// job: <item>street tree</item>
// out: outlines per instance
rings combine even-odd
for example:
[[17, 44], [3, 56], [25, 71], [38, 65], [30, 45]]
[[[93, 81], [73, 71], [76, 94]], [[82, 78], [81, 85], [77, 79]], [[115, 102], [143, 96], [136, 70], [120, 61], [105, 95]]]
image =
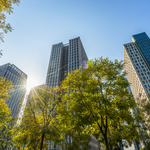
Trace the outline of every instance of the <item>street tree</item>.
[[12, 29], [12, 28], [10, 24], [8, 23], [6, 23], [6, 14], [7, 12], [10, 16], [11, 13], [13, 13], [13, 4], [14, 4], [18, 5], [20, 2], [20, 0], [0, 0], [0, 41], [4, 42], [3, 37], [4, 39], [4, 33], [7, 33], [9, 30], [11, 33]]
[[77, 129], [82, 126], [85, 131], [89, 132], [97, 137], [100, 141], [105, 143], [106, 150], [109, 150], [111, 147], [119, 149], [118, 142], [120, 142], [122, 146], [128, 147], [139, 135], [134, 125], [134, 119], [130, 111], [135, 108], [136, 105], [133, 96], [128, 89], [129, 84], [125, 77], [126, 73], [123, 70], [124, 66], [123, 61], [118, 61], [116, 60], [113, 62], [108, 59], [99, 58], [88, 62], [88, 68], [83, 68], [85, 69], [80, 68], [72, 72], [68, 73], [68, 75], [62, 83], [61, 86], [61, 97], [62, 103], [59, 109], [61, 117], [62, 122], [66, 123], [67, 126], [71, 126]]
[[148, 132], [150, 132], [150, 100], [147, 98], [150, 98], [150, 94], [148, 94], [148, 97], [143, 98], [145, 99], [138, 99], [137, 102], [137, 106], [138, 108], [137, 109], [138, 113], [136, 113], [140, 115], [138, 116], [142, 116], [140, 118], [140, 122], [143, 123]]
[[78, 132], [76, 132], [72, 129], [73, 130], [68, 130], [65, 132], [64, 133], [64, 139], [61, 144], [61, 149], [64, 150], [86, 150], [90, 149], [90, 144], [89, 144], [91, 140], [91, 136], [85, 132], [83, 132], [83, 130], [79, 132], [79, 129]]
[[4, 150], [8, 148], [8, 146], [12, 146], [12, 126], [11, 122], [12, 122], [11, 112], [6, 103], [9, 97], [10, 97], [8, 93], [12, 91], [12, 85], [11, 81], [6, 81], [4, 78], [0, 77], [0, 149]]
[[137, 103], [137, 107], [136, 108], [133, 112], [134, 117], [135, 119], [135, 123], [137, 127], [137, 129], [141, 135], [140, 143], [142, 143], [145, 147], [146, 150], [150, 149], [150, 104], [149, 97], [150, 99], [150, 94], [146, 95], [148, 96], [145, 95], [143, 99], [139, 98], [136, 99]]
[[51, 140], [52, 141], [56, 144], [59, 144], [63, 138], [62, 136], [61, 138], [61, 128], [59, 125], [59, 123], [56, 118], [56, 114], [55, 109], [56, 111], [57, 104], [59, 101], [58, 88], [49, 88], [46, 86], [39, 87], [41, 86], [34, 88], [33, 88], [28, 96], [27, 100], [27, 104], [24, 111], [21, 122], [16, 127], [14, 130], [14, 142], [16, 143], [15, 147], [21, 148], [22, 146], [26, 146], [26, 149], [30, 150], [30, 149], [34, 150], [47, 148], [48, 144], [46, 143]]

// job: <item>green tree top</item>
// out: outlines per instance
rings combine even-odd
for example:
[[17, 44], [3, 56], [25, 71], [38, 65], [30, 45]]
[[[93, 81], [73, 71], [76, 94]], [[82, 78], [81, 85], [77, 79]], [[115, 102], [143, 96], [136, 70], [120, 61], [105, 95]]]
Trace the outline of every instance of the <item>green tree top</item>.
[[12, 129], [11, 122], [12, 118], [11, 115], [11, 111], [8, 107], [6, 103], [6, 102], [10, 96], [9, 96], [8, 92], [12, 91], [12, 85], [11, 81], [6, 81], [4, 78], [0, 77], [0, 149], [4, 150], [7, 149], [8, 145], [11, 146], [12, 144]]
[[12, 91], [12, 82], [10, 81], [6, 81], [6, 79], [1, 77], [0, 78], [0, 99], [7, 100], [10, 96], [8, 93]]
[[42, 150], [43, 149], [47, 147], [46, 141], [50, 141], [51, 140], [55, 142], [55, 143], [59, 143], [63, 138], [62, 136], [61, 138], [61, 128], [56, 118], [56, 114], [55, 112], [57, 105], [59, 101], [59, 96], [57, 93], [58, 88], [49, 88], [46, 86], [42, 87], [33, 88], [33, 89], [30, 93], [27, 99], [27, 105], [25, 108], [21, 123], [14, 130], [16, 134], [14, 137], [14, 140], [16, 144], [16, 147], [21, 147], [26, 144], [26, 148], [35, 150], [38, 149]]
[[17, 4], [17, 6], [20, 2], [20, 0], [0, 0], [0, 30], [1, 28], [0, 33], [0, 41], [4, 42], [3, 38], [4, 36], [3, 32], [4, 33], [7, 33], [9, 30], [11, 33], [12, 29], [12, 28], [10, 24], [8, 23], [6, 23], [6, 13], [10, 14], [13, 13], [13, 4]]
[[79, 126], [87, 127], [87, 131], [89, 131], [98, 138], [101, 142], [105, 142], [106, 149], [109, 150], [109, 148], [114, 147], [114, 148], [118, 147], [117, 143], [122, 141], [124, 138], [123, 146], [131, 145], [133, 139], [135, 139], [139, 135], [134, 127], [134, 119], [132, 116], [130, 109], [134, 109], [135, 103], [133, 96], [129, 92], [128, 88], [129, 84], [125, 77], [125, 73], [123, 70], [124, 65], [122, 60], [121, 62], [116, 60], [113, 62], [108, 59], [99, 58], [88, 62], [88, 69], [78, 69], [73, 72], [69, 73], [65, 80], [63, 81], [61, 86], [62, 92], [62, 104], [60, 107], [60, 111], [62, 121], [66, 122], [66, 125], [77, 130]]

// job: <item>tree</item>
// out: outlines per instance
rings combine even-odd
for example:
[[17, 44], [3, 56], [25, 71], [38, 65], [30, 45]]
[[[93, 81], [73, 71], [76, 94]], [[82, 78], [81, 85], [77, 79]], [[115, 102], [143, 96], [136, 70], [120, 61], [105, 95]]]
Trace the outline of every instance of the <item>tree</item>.
[[150, 137], [150, 104], [149, 97], [150, 99], [150, 94], [146, 95], [148, 96], [144, 96], [146, 97], [143, 99], [138, 98], [136, 101], [137, 101], [137, 106], [135, 110], [133, 112], [133, 116], [134, 114], [135, 121], [137, 128], [137, 129], [141, 135], [141, 137], [140, 142], [144, 144], [146, 150], [148, 150], [150, 147], [150, 141], [149, 143]]
[[[61, 144], [61, 149], [64, 150], [85, 150], [90, 149], [90, 145], [89, 144], [91, 140], [91, 136], [86, 132], [83, 131], [85, 130], [81, 127], [77, 129], [79, 130], [76, 130], [72, 128], [72, 130], [69, 126], [67, 129], [68, 130], [63, 130], [63, 135], [64, 139]], [[63, 125], [65, 125], [64, 123]]]
[[61, 149], [64, 150], [86, 150], [90, 149], [90, 145], [89, 145], [91, 138], [89, 134], [81, 132], [77, 132], [79, 133], [73, 131], [73, 130], [68, 131], [70, 130], [66, 131], [65, 135], [63, 136], [65, 137], [63, 141], [62, 140]]
[[124, 65], [122, 61], [118, 62], [116, 59], [114, 63], [108, 59], [99, 58], [88, 62], [88, 68], [86, 69], [79, 68], [73, 72], [70, 72], [63, 82], [62, 81], [61, 90], [62, 103], [59, 109], [61, 116], [62, 121], [67, 122], [67, 125], [73, 126], [74, 128], [83, 127], [89, 132], [98, 137], [101, 142], [105, 142], [106, 149], [109, 150], [111, 147], [119, 149], [118, 142], [122, 143], [122, 147], [131, 145], [132, 141], [138, 137], [138, 133], [135, 128], [134, 123], [134, 119], [132, 115], [130, 110], [135, 108], [135, 102], [133, 96], [129, 93], [128, 88], [129, 84], [125, 77], [125, 72], [123, 71]]
[[7, 147], [12, 145], [12, 126], [11, 122], [12, 122], [11, 112], [6, 103], [6, 102], [10, 96], [9, 96], [8, 92], [12, 91], [12, 83], [10, 81], [6, 81], [4, 78], [0, 77], [0, 149], [4, 150], [8, 148]]
[[20, 2], [20, 0], [1, 0], [0, 3], [0, 30], [1, 28], [2, 32], [0, 32], [0, 41], [4, 42], [3, 37], [4, 37], [4, 33], [7, 33], [9, 30], [11, 33], [12, 29], [12, 28], [10, 24], [8, 22], [6, 25], [6, 14], [4, 13], [8, 13], [10, 15], [12, 12], [13, 14], [13, 4], [17, 4], [17, 6]]
[[14, 141], [16, 144], [15, 146], [19, 148], [25, 145], [26, 145], [26, 149], [31, 150], [29, 149], [35, 150], [39, 149], [41, 150], [47, 147], [46, 141], [50, 141], [50, 140], [54, 141], [55, 144], [60, 143], [63, 138], [62, 136], [61, 138], [61, 128], [56, 118], [56, 114], [55, 109], [56, 111], [57, 104], [59, 101], [59, 96], [57, 93], [58, 88], [49, 88], [45, 86], [43, 87], [38, 87], [33, 89], [28, 96], [27, 101], [27, 105], [25, 108], [22, 120], [19, 125], [15, 128], [14, 132], [16, 133], [14, 137]]
[[143, 123], [149, 133], [150, 131], [150, 103], [149, 99], [147, 99], [150, 98], [150, 94], [148, 94], [148, 96], [149, 97], [144, 99], [138, 99], [137, 102], [138, 112], [141, 117], [140, 120], [141, 118], [141, 123]]

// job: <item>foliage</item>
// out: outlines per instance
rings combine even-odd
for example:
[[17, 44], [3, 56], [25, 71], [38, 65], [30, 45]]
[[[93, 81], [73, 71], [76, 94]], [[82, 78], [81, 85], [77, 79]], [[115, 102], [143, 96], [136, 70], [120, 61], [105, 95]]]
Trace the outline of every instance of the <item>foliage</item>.
[[73, 130], [68, 130], [67, 132], [66, 130], [64, 137], [65, 137], [61, 145], [61, 149], [64, 150], [85, 150], [90, 149], [90, 145], [89, 145], [91, 138], [89, 134], [81, 132], [80, 130], [80, 133], [78, 129], [78, 132], [74, 132]]
[[150, 103], [149, 99], [147, 99], [150, 97], [149, 93], [148, 96], [147, 94], [148, 98], [146, 96], [144, 99], [139, 99], [139, 98], [135, 101], [137, 101], [137, 107], [133, 112], [133, 113], [135, 120], [136, 125], [138, 130], [141, 135], [141, 137], [140, 142], [144, 144], [146, 150], [148, 150], [150, 147], [150, 141], [149, 143], [150, 137]]
[[12, 87], [12, 82], [10, 81], [6, 81], [6, 79], [1, 77], [0, 78], [0, 99], [5, 101], [8, 100], [9, 96], [10, 97], [8, 93], [12, 91], [13, 90]]
[[29, 149], [35, 150], [39, 149], [41, 150], [47, 147], [46, 141], [50, 141], [51, 140], [55, 142], [56, 144], [61, 142], [62, 139], [61, 134], [61, 128], [56, 118], [56, 115], [55, 110], [59, 101], [59, 98], [57, 92], [58, 88], [51, 88], [51, 89], [45, 86], [43, 87], [38, 87], [33, 89], [28, 96], [27, 101], [27, 105], [24, 111], [24, 112], [21, 123], [16, 127], [14, 131], [16, 135], [14, 137], [14, 141], [16, 144], [15, 146], [19, 148], [23, 146], [24, 145], [26, 145], [26, 149], [31, 150]]
[[4, 35], [3, 33], [7, 33], [9, 30], [11, 33], [12, 29], [12, 28], [10, 24], [8, 23], [6, 23], [6, 14], [7, 12], [10, 16], [11, 13], [13, 13], [13, 4], [17, 4], [17, 6], [20, 2], [20, 0], [0, 0], [0, 30], [1, 28], [2, 32], [0, 32], [0, 41], [4, 42], [4, 41], [3, 39]]
[[0, 50], [0, 59], [2, 55], [2, 50]]
[[118, 148], [117, 143], [123, 141], [122, 145], [126, 147], [132, 144], [132, 140], [138, 139], [138, 133], [135, 128], [134, 123], [134, 118], [133, 118], [130, 110], [136, 106], [132, 94], [130, 94], [128, 88], [129, 84], [125, 77], [125, 73], [123, 70], [124, 65], [122, 61], [118, 62], [116, 59], [114, 63], [108, 59], [99, 58], [88, 62], [88, 69], [78, 69], [73, 72], [70, 72], [66, 78], [62, 83], [61, 88], [62, 92], [61, 95], [62, 99], [62, 103], [59, 109], [59, 114], [61, 114], [61, 119], [66, 125], [71, 127], [77, 129], [82, 126], [82, 127], [86, 127], [84, 130], [98, 136], [98, 139], [102, 142], [104, 141], [107, 150], [112, 147], [114, 148]]
[[[137, 100], [137, 104], [139, 113], [141, 117], [140, 123], [141, 121], [145, 126], [148, 131], [150, 131], [150, 103], [149, 99], [146, 98], [144, 99]], [[147, 96], [150, 97], [150, 95]]]
[[10, 81], [6, 81], [4, 78], [0, 77], [0, 149], [5, 150], [3, 149], [7, 149], [8, 145], [11, 146], [12, 144], [12, 119], [10, 110], [7, 105], [6, 102], [6, 101], [10, 96], [8, 94], [12, 89], [12, 83]]

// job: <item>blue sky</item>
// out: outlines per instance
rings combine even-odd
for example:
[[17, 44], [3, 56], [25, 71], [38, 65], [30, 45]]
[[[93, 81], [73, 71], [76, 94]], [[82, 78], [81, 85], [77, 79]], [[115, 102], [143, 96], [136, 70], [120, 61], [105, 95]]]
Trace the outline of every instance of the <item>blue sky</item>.
[[36, 85], [41, 84], [45, 82], [51, 49], [52, 45], [59, 42], [68, 43], [69, 39], [74, 38], [80, 36], [81, 39], [89, 59], [93, 59], [96, 57], [108, 57], [112, 60], [116, 59], [120, 60], [123, 59], [123, 44], [130, 42], [132, 35], [142, 32], [146, 32], [150, 38], [150, 10], [149, 12], [150, 1], [148, 0], [87, 0], [26, 0], [21, 0], [20, 6], [14, 6], [14, 13], [11, 15], [7, 15], [7, 22], [11, 23], [14, 31], [6, 34], [4, 39], [4, 43], [0, 44], [0, 47], [3, 51], [3, 56], [0, 60], [0, 65], [4, 64], [8, 62], [14, 64], [29, 76], [27, 78], [36, 80]]

